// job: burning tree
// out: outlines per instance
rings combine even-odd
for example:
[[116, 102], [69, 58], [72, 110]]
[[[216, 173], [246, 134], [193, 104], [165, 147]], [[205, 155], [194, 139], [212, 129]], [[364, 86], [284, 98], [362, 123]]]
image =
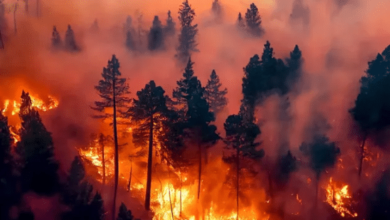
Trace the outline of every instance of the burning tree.
[[366, 72], [366, 76], [363, 76], [360, 81], [361, 85], [360, 92], [355, 102], [355, 106], [349, 111], [353, 118], [359, 126], [362, 134], [362, 141], [360, 149], [359, 167], [358, 174], [361, 175], [363, 163], [365, 156], [365, 144], [368, 137], [373, 134], [386, 128], [390, 125], [390, 118], [388, 114], [390, 110], [390, 91], [388, 88], [390, 81], [389, 67], [390, 69], [390, 58], [388, 52], [390, 47], [387, 47], [382, 54], [377, 55], [376, 59], [368, 63], [368, 68]]
[[257, 7], [253, 2], [247, 10], [247, 11], [245, 15], [246, 26], [249, 33], [253, 36], [257, 37], [261, 37], [264, 33], [264, 31], [262, 27], [261, 26], [261, 18]]
[[264, 151], [255, 149], [261, 144], [254, 141], [261, 132], [259, 128], [255, 123], [245, 121], [244, 117], [240, 115], [230, 115], [226, 120], [224, 125], [226, 136], [227, 149], [235, 152], [232, 156], [224, 157], [224, 161], [228, 163], [234, 164], [236, 171], [236, 191], [237, 213], [237, 220], [239, 217], [239, 212], [240, 182], [240, 170], [246, 166], [240, 166], [240, 161], [244, 159], [248, 159], [257, 160], [264, 156]]
[[[119, 154], [118, 149], [117, 119], [117, 113], [123, 113], [119, 111], [122, 108], [126, 108], [130, 102], [130, 98], [126, 97], [130, 94], [128, 85], [125, 78], [121, 78], [121, 74], [119, 70], [120, 66], [119, 62], [115, 55], [113, 55], [111, 60], [108, 61], [107, 67], [103, 68], [102, 77], [103, 78], [95, 88], [98, 91], [99, 95], [102, 99], [102, 101], [96, 101], [93, 109], [101, 114], [94, 116], [95, 118], [108, 119], [112, 118], [113, 131], [115, 151], [114, 163], [115, 165], [115, 177], [114, 196], [112, 212], [112, 219], [115, 219], [116, 203], [116, 197], [118, 185], [118, 176], [119, 172], [118, 157]], [[106, 113], [112, 108], [113, 113]]]
[[198, 30], [197, 28], [198, 24], [192, 24], [193, 21], [195, 16], [195, 12], [191, 7], [189, 4], [188, 0], [185, 0], [180, 7], [179, 12], [179, 18], [178, 16], [181, 26], [181, 31], [179, 35], [179, 47], [177, 48], [177, 52], [175, 56], [179, 61], [183, 63], [187, 61], [191, 54], [191, 52], [198, 52], [197, 45], [195, 38], [197, 34]]
[[175, 27], [175, 22], [174, 22], [172, 17], [171, 15], [171, 11], [168, 11], [167, 15], [166, 26], [164, 28], [164, 33], [168, 36], [172, 36], [174, 35], [176, 30]]
[[333, 167], [337, 160], [338, 155], [340, 154], [340, 150], [334, 142], [330, 142], [328, 138], [325, 136], [320, 135], [316, 135], [313, 140], [309, 143], [302, 143], [300, 149], [305, 156], [309, 158], [309, 165], [311, 169], [315, 172], [316, 182], [316, 202], [318, 199], [318, 187], [321, 174], [328, 168]]
[[22, 100], [19, 114], [21, 121], [21, 128], [19, 132], [21, 140], [17, 144], [16, 150], [21, 159], [21, 179], [23, 192], [33, 191], [41, 195], [51, 195], [58, 191], [59, 187], [59, 178], [57, 172], [58, 168], [58, 164], [54, 157], [53, 147], [53, 143], [51, 135], [46, 129], [42, 122], [38, 112], [35, 108], [32, 107], [32, 102], [29, 94], [23, 91], [21, 98]]
[[154, 134], [155, 132], [159, 135], [158, 131], [160, 130], [161, 122], [165, 120], [165, 116], [168, 111], [166, 104], [166, 98], [164, 95], [165, 91], [160, 86], [156, 86], [155, 81], [150, 81], [141, 91], [137, 92], [138, 99], [134, 99], [133, 104], [130, 108], [128, 112], [131, 117], [133, 122], [137, 123], [138, 127], [133, 129], [133, 141], [136, 145], [140, 146], [144, 146], [149, 143], [148, 154], [148, 162], [147, 181], [145, 201], [145, 209], [150, 210], [151, 183], [152, 181], [152, 161], [154, 138]]
[[163, 28], [158, 16], [155, 16], [153, 21], [153, 25], [150, 30], [148, 37], [148, 46], [149, 50], [153, 51], [163, 49], [164, 45], [164, 39]]
[[8, 215], [11, 207], [16, 203], [18, 199], [18, 195], [16, 193], [16, 178], [14, 177], [12, 172], [14, 167], [12, 162], [11, 147], [11, 142], [12, 140], [9, 128], [8, 121], [7, 117], [4, 116], [2, 112], [0, 112], [0, 205], [1, 203], [0, 210], [0, 219], [8, 219]]
[[227, 100], [226, 96], [227, 92], [227, 89], [219, 89], [222, 85], [218, 76], [215, 71], [214, 69], [211, 74], [207, 84], [205, 88], [205, 92], [204, 94], [207, 101], [214, 114], [218, 114], [227, 104]]

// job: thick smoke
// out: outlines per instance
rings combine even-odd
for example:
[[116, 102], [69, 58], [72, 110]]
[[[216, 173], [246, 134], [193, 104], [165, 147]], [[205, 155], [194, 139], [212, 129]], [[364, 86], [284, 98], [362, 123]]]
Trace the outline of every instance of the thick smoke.
[[[196, 11], [195, 23], [200, 25], [197, 39], [199, 52], [192, 53], [195, 75], [206, 85], [210, 72], [214, 69], [218, 72], [222, 85], [228, 89], [228, 110], [217, 115], [217, 128], [223, 134], [223, 122], [229, 114], [238, 114], [241, 100], [243, 69], [254, 54], [261, 55], [266, 39], [271, 42], [276, 58], [287, 58], [295, 45], [299, 46], [305, 61], [297, 87], [300, 92], [291, 92], [284, 96], [273, 94], [258, 107], [256, 113], [262, 132], [259, 139], [267, 157], [274, 161], [287, 154], [287, 148], [298, 158], [302, 157], [299, 148], [302, 142], [308, 141], [318, 132], [325, 135], [340, 148], [342, 160], [357, 164], [355, 152], [359, 145], [358, 137], [351, 133], [353, 122], [348, 112], [353, 105], [360, 88], [359, 80], [367, 68], [367, 62], [371, 60], [390, 43], [390, 22], [387, 9], [390, 3], [379, 0], [365, 1], [267, 0], [258, 5], [265, 34], [260, 38], [243, 35], [236, 30], [237, 12], [245, 12], [252, 2], [248, 0], [219, 0], [223, 10], [222, 21], [214, 23], [211, 0], [193, 0], [189, 2]], [[102, 69], [114, 53], [120, 61], [122, 75], [128, 79], [132, 97], [152, 79], [170, 95], [183, 71], [174, 58], [179, 37], [164, 38], [164, 52], [154, 53], [139, 48], [147, 48], [148, 33], [156, 15], [165, 27], [168, 9], [170, 10], [178, 32], [177, 12], [182, 0], [115, 1], [105, 0], [88, 1], [70, 0], [40, 0], [40, 17], [35, 17], [36, 5], [30, 3], [28, 16], [20, 8], [16, 14], [17, 35], [13, 30], [13, 14], [5, 12], [6, 26], [3, 22], [2, 11], [0, 11], [1, 32], [5, 50], [0, 50], [0, 100], [19, 100], [23, 89], [44, 98], [49, 94], [59, 99], [60, 105], [55, 109], [41, 114], [44, 122], [54, 139], [56, 155], [61, 164], [62, 173], [67, 171], [73, 158], [77, 153], [76, 148], [88, 144], [89, 135], [104, 126], [92, 118], [91, 104], [98, 98], [94, 88], [101, 76]], [[307, 202], [313, 199], [314, 189], [305, 182], [314, 173], [302, 164], [299, 170], [290, 176], [289, 189], [293, 189], [302, 196], [302, 200]], [[64, 40], [69, 24], [75, 39], [68, 44], [81, 49], [76, 54], [63, 50], [51, 51], [53, 25]], [[353, 190], [360, 186], [369, 187], [380, 177], [375, 173], [369, 175], [375, 178], [371, 181], [363, 180], [358, 184], [355, 168], [333, 171], [335, 176], [352, 185]], [[127, 208], [138, 210], [133, 212], [140, 217], [142, 213], [135, 199], [128, 199], [122, 195], [118, 198], [130, 203]], [[133, 20], [127, 31], [122, 29], [129, 14]], [[89, 30], [97, 17], [99, 22], [98, 32]], [[266, 178], [260, 177], [257, 184], [267, 189]], [[302, 208], [302, 219], [309, 219], [308, 208]], [[210, 188], [210, 195], [218, 195], [218, 187], [205, 186]], [[210, 153], [215, 157], [221, 154], [222, 145]], [[300, 20], [306, 28], [300, 28], [291, 20]], [[10, 116], [10, 123], [18, 123], [18, 116]], [[15, 2], [4, 0], [5, 9]], [[280, 200], [286, 195], [279, 193], [274, 199]], [[386, 152], [373, 148], [385, 158]], [[265, 197], [261, 190], [256, 201]], [[286, 213], [295, 208], [283, 206]], [[214, 167], [222, 166], [219, 161], [212, 163]], [[385, 161], [379, 161], [377, 166], [386, 166]], [[367, 169], [368, 174], [381, 169]], [[327, 173], [322, 179], [328, 178], [332, 173]], [[205, 181], [218, 181], [210, 177]], [[345, 162], [345, 167], [354, 167]], [[325, 209], [319, 211], [330, 214]], [[45, 219], [55, 219], [46, 215]], [[130, 31], [131, 41], [127, 35]], [[347, 177], [356, 181], [348, 181]]]

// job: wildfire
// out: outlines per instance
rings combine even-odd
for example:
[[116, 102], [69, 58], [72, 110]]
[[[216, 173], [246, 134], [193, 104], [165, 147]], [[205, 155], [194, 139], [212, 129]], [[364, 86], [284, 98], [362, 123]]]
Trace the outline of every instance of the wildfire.
[[[42, 111], [47, 111], [53, 109], [57, 107], [59, 103], [58, 100], [57, 100], [51, 96], [48, 96], [48, 97], [47, 101], [44, 101], [30, 94], [30, 96], [32, 103], [32, 107], [34, 107]], [[9, 112], [10, 111], [12, 115], [15, 115], [19, 113], [20, 109], [20, 103], [14, 100], [12, 102], [8, 99], [4, 101], [4, 104], [3, 113]], [[12, 103], [12, 105], [9, 104]]]
[[[87, 160], [91, 162], [93, 166], [97, 168], [99, 175], [103, 177], [103, 167], [102, 156], [102, 152], [98, 152], [99, 148], [95, 147], [90, 147], [89, 150], [85, 150], [79, 149], [79, 155], [83, 157]], [[112, 159], [112, 152], [107, 152], [112, 149], [109, 148], [105, 150], [105, 165], [104, 163], [105, 169], [105, 176], [108, 177], [113, 175], [114, 173], [114, 165]], [[102, 182], [102, 179], [99, 179], [100, 182]]]
[[330, 205], [344, 218], [347, 214], [348, 215], [352, 217], [357, 217], [358, 215], [347, 207], [352, 197], [349, 193], [348, 189], [348, 185], [346, 185], [342, 184], [341, 187], [337, 186], [333, 181], [331, 177], [328, 186], [327, 184], [326, 193], [326, 202]]

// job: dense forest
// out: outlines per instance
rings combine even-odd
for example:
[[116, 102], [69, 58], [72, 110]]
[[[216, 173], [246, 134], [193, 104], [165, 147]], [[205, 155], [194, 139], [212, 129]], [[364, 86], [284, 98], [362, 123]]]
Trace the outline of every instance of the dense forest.
[[390, 219], [390, 165], [389, 161], [390, 95], [390, 35], [387, 7], [390, 3], [342, 0], [321, 2], [314, 0], [237, 1], [233, 0], [108, 1], [44, 0], [0, 0], [0, 220], [11, 220], [251, 220], [340, 219], [375, 220]]

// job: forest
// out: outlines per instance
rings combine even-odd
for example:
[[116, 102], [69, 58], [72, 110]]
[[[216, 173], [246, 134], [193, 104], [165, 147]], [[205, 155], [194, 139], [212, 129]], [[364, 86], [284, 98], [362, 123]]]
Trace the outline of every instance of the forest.
[[390, 2], [355, 0], [169, 0], [165, 1], [153, 0], [0, 0], [0, 220], [313, 220], [349, 219], [364, 220], [390, 220], [390, 28], [390, 18], [387, 11]]

